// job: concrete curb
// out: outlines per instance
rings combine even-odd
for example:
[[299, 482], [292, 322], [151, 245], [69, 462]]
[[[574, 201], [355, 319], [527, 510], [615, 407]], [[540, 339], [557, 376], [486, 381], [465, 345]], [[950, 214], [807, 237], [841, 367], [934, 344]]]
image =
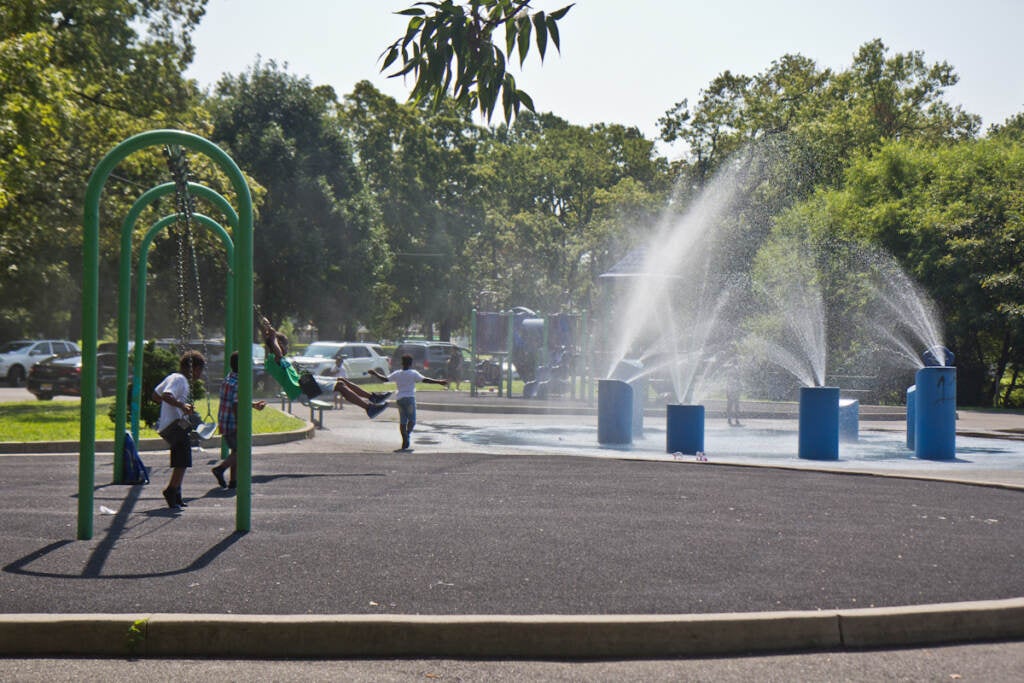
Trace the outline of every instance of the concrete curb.
[[14, 614], [0, 616], [0, 656], [93, 656], [285, 658], [414, 657], [506, 658], [640, 658], [911, 646], [1024, 638], [1024, 598], [921, 606], [828, 611], [796, 611], [695, 615], [497, 615], [433, 616], [411, 615], [233, 615], [200, 614]]
[[[79, 453], [80, 441], [70, 441], [10, 442], [0, 442], [0, 454]], [[291, 431], [257, 434], [253, 435], [253, 446], [273, 445], [313, 438], [314, 425], [307, 421], [301, 429]], [[140, 452], [163, 451], [167, 450], [167, 443], [159, 438], [140, 439], [137, 447]], [[112, 440], [96, 441], [95, 449], [99, 453], [112, 453], [115, 445]], [[219, 436], [204, 441], [204, 447], [219, 448], [221, 441]]]

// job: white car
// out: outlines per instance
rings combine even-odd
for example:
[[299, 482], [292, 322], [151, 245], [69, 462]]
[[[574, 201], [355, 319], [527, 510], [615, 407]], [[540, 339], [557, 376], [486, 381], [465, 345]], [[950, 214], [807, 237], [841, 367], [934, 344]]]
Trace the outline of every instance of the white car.
[[390, 362], [380, 345], [360, 342], [341, 342], [319, 341], [310, 344], [302, 355], [288, 358], [293, 366], [300, 371], [307, 371], [315, 375], [332, 375], [336, 358], [341, 357], [349, 379], [353, 381], [375, 381], [368, 373], [372, 368], [386, 375], [390, 372]]
[[79, 346], [73, 342], [65, 340], [18, 340], [5, 343], [0, 349], [0, 377], [5, 377], [10, 386], [17, 387], [23, 386], [29, 371], [34, 364], [57, 355], [80, 354]]

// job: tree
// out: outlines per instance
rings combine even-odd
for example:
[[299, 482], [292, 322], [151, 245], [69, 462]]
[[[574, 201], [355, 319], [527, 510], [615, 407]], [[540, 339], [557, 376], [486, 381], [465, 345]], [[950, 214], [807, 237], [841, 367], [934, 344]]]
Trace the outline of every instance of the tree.
[[888, 140], [913, 139], [933, 142], [972, 139], [978, 131], [979, 118], [943, 101], [944, 92], [959, 81], [952, 67], [946, 62], [928, 64], [920, 51], [891, 55], [881, 40], [873, 40], [860, 47], [849, 68], [839, 72], [818, 69], [813, 61], [800, 55], [785, 55], [753, 78], [725, 71], [711, 82], [692, 109], [685, 100], [678, 103], [659, 120], [664, 141], [683, 140], [689, 147], [691, 173], [699, 185], [742, 145], [780, 136], [787, 137], [799, 163], [793, 166], [808, 175], [798, 178], [805, 187], [841, 182], [842, 169], [855, 153], [874, 148]]
[[[186, 125], [194, 120], [194, 89], [180, 74], [192, 57], [190, 34], [202, 15], [205, 0], [92, 0], [60, 4], [10, 0], [0, 15], [0, 287], [5, 293], [0, 312], [4, 327], [19, 334], [74, 336], [78, 306], [75, 298], [81, 278], [80, 263], [81, 208], [87, 179], [98, 160], [125, 136], [151, 128]], [[164, 165], [157, 153], [135, 155], [119, 167], [106, 188], [101, 218], [104, 224], [114, 224], [139, 193], [138, 186], [149, 187]], [[119, 246], [115, 231], [101, 231], [101, 287], [113, 290], [117, 271], [115, 260]], [[103, 299], [101, 316], [113, 317], [114, 298]]]
[[[1021, 245], [1024, 209], [1024, 150], [1013, 141], [990, 139], [938, 146], [892, 141], [873, 154], [859, 156], [847, 171], [844, 189], [823, 190], [779, 219], [779, 229], [790, 230], [804, 225], [815, 241], [833, 247], [846, 241], [873, 245], [894, 256], [903, 268], [937, 302], [946, 330], [947, 344], [957, 355], [959, 400], [972, 405], [997, 405], [1002, 381], [1008, 370], [1024, 366], [1024, 255]], [[847, 279], [846, 288], [856, 287], [852, 279]], [[856, 294], [847, 296], [848, 302], [857, 302]]]
[[373, 314], [373, 285], [381, 276], [381, 244], [374, 226], [374, 206], [356, 166], [353, 150], [337, 118], [338, 103], [334, 91], [327, 86], [314, 87], [308, 79], [289, 74], [272, 61], [256, 64], [246, 73], [221, 78], [209, 106], [213, 116], [213, 139], [228, 148], [236, 161], [265, 188], [266, 194], [256, 222], [254, 240], [255, 299], [274, 321], [291, 316], [299, 321], [316, 320], [321, 330], [354, 339], [359, 322]]
[[369, 188], [379, 208], [383, 234], [389, 246], [390, 277], [377, 288], [377, 299], [381, 304], [379, 322], [398, 337], [414, 323], [421, 325], [425, 333], [432, 336], [435, 322], [443, 340], [468, 317], [469, 264], [474, 255], [467, 251], [467, 235], [477, 230], [482, 215], [479, 200], [481, 183], [473, 174], [481, 130], [470, 122], [469, 113], [451, 101], [436, 110], [410, 104], [400, 104], [376, 90], [369, 82], [361, 82], [345, 100], [341, 117], [356, 149]]
[[479, 155], [480, 178], [485, 179], [487, 222], [485, 231], [472, 237], [476, 251], [483, 256], [475, 262], [482, 289], [498, 292], [504, 301], [555, 312], [572, 302], [586, 307], [594, 300], [597, 277], [622, 256], [618, 246], [624, 243], [621, 213], [628, 212], [649, 227], [667, 191], [667, 161], [656, 156], [653, 143], [643, 138], [637, 129], [599, 123], [588, 127], [573, 126], [549, 113], [537, 117], [526, 113], [507, 129], [499, 129]]
[[[560, 50], [559, 22], [570, 11], [572, 4], [550, 13], [539, 11], [531, 13], [531, 0], [471, 0], [464, 6], [448, 0], [421, 2], [398, 13], [410, 17], [405, 35], [396, 41], [382, 54], [384, 71], [401, 60], [392, 77], [414, 76], [415, 82], [409, 100], [414, 103], [428, 103], [437, 109], [449, 95], [461, 106], [472, 110], [477, 108], [489, 122], [500, 96], [506, 123], [524, 107], [533, 112], [534, 106], [529, 95], [518, 87], [514, 77], [507, 69], [508, 59], [516, 51], [520, 64], [525, 63], [533, 38], [542, 61], [545, 57], [549, 41]], [[504, 50], [494, 43], [495, 35], [504, 26]], [[431, 7], [434, 12], [428, 14], [424, 7]]]

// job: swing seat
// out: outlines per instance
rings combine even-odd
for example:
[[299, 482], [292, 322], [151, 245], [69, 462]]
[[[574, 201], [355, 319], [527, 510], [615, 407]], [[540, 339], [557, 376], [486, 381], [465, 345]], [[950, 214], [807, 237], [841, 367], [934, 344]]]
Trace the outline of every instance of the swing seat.
[[199, 439], [205, 441], [212, 437], [216, 431], [217, 427], [216, 423], [200, 423], [195, 428], [195, 433]]

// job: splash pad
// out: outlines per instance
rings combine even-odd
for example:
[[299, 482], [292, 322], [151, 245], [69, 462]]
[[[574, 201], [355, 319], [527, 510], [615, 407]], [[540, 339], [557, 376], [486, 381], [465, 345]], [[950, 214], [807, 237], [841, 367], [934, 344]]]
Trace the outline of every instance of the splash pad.
[[[955, 458], [955, 372], [952, 355], [942, 344], [942, 326], [934, 304], [892, 256], [873, 246], [848, 241], [833, 243], [799, 230], [776, 234], [745, 231], [741, 196], [769, 178], [746, 176], [727, 164], [725, 170], [688, 204], [684, 214], [667, 213], [651, 238], [602, 276], [614, 291], [608, 298], [616, 332], [609, 338], [607, 385], [612, 379], [633, 386], [632, 396], [609, 384], [599, 411], [599, 444], [623, 446], [643, 437], [644, 419], [633, 420], [632, 430], [607, 439], [612, 424], [625, 423], [629, 413], [651, 405], [653, 387], [655, 409], [666, 403], [666, 451], [688, 454], [703, 451], [704, 419], [695, 417], [706, 401], [725, 392], [732, 406], [742, 384], [749, 398], [762, 400], [785, 395], [799, 404], [797, 447], [792, 451], [799, 459], [833, 461], [840, 458], [840, 443], [858, 443], [860, 401], [842, 393], [844, 381], [858, 375], [890, 388], [895, 381], [910, 384], [909, 372], [918, 371], [918, 401], [907, 424], [907, 443], [916, 442], [915, 456], [933, 461]], [[932, 381], [931, 371], [921, 374], [926, 366], [938, 366], [942, 380]], [[730, 414], [729, 425], [740, 422]]]

